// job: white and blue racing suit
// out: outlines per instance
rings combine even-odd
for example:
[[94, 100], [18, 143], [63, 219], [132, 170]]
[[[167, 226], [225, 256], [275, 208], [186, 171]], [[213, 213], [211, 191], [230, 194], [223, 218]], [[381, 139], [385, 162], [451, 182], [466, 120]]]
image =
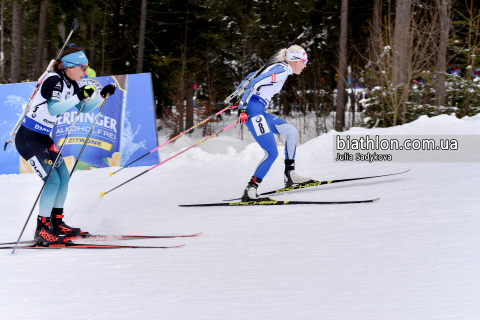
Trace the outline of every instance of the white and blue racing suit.
[[[265, 112], [265, 108], [269, 103], [273, 96], [280, 92], [288, 76], [292, 74], [292, 70], [288, 63], [282, 62], [271, 65], [263, 72], [252, 80], [246, 88], [241, 100], [239, 109], [245, 109], [244, 103], [247, 103], [246, 112], [250, 117], [246, 124], [255, 139], [263, 149], [265, 153], [264, 157], [260, 162], [253, 176], [260, 179], [263, 179], [278, 156], [278, 152], [275, 140], [274, 134], [279, 134], [286, 137], [285, 150], [285, 159], [292, 160], [295, 158], [296, 144], [298, 132], [296, 128], [279, 118]], [[240, 87], [251, 74], [240, 84]]]
[[[82, 113], [90, 112], [99, 106], [103, 100], [100, 94], [88, 101], [80, 101], [76, 94], [80, 90], [77, 82], [68, 78], [64, 71], [50, 73], [41, 85], [35, 97], [31, 108], [24, 118], [15, 138], [15, 144], [19, 153], [44, 182], [51, 169], [51, 175], [45, 186], [40, 199], [39, 208], [39, 216], [50, 217], [53, 208], [63, 208], [67, 194], [70, 175], [57, 146], [49, 135], [61, 114], [75, 106], [78, 110], [84, 104]], [[58, 155], [59, 157], [55, 166], [52, 170], [53, 164]]]

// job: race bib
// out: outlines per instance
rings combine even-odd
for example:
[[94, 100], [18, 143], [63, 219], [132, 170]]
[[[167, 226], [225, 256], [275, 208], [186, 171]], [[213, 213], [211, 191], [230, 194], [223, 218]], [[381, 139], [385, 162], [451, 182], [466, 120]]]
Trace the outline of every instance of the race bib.
[[255, 129], [256, 135], [259, 136], [270, 132], [269, 127], [264, 116], [263, 115], [259, 115], [252, 118], [252, 122]]

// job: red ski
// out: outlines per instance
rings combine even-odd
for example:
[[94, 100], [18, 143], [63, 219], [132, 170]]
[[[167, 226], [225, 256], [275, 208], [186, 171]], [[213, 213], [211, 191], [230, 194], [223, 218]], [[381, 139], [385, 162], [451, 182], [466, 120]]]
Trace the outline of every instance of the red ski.
[[[84, 244], [80, 244], [71, 242], [73, 243], [52, 244], [44, 246], [37, 245], [17, 246], [16, 249], [65, 249], [69, 248], [88, 249], [148, 249], [153, 248], [157, 249], [178, 248], [182, 247], [186, 244], [175, 246], [132, 246], [110, 245], [104, 245]], [[10, 247], [0, 247], [0, 249], [14, 249], [13, 245]]]
[[[87, 234], [77, 237], [70, 237], [65, 240], [68, 240], [88, 239], [99, 240], [124, 240], [147, 239], [155, 239], [168, 238], [189, 237], [193, 237], [198, 236], [204, 232], [199, 233], [190, 235], [185, 235], [163, 236], [141, 236], [119, 235], [95, 235]], [[19, 244], [33, 244], [36, 242], [33, 240], [28, 240], [24, 241], [20, 241]], [[6, 243], [0, 243], [0, 245], [9, 245], [16, 244], [16, 242], [10, 242]]]

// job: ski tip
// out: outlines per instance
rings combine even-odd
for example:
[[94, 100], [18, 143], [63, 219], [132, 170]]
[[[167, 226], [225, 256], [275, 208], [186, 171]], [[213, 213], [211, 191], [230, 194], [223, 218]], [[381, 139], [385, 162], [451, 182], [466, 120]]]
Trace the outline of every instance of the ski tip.
[[187, 236], [179, 236], [182, 237], [196, 237], [204, 233], [202, 232], [201, 232]]
[[109, 176], [111, 177], [115, 174], [113, 172], [109, 172]]
[[100, 191], [101, 198], [107, 193], [101, 192]]
[[377, 199], [373, 199], [373, 202], [380, 200], [380, 198], [375, 198]]

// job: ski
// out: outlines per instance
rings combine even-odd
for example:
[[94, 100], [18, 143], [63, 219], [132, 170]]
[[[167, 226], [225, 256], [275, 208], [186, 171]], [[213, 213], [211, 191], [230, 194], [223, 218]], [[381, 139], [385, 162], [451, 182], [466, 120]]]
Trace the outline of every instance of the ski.
[[316, 201], [278, 201], [273, 199], [260, 201], [247, 201], [224, 203], [220, 203], [198, 204], [178, 205], [181, 207], [194, 207], [227, 206], [238, 206], [261, 205], [290, 205], [313, 204], [320, 204], [324, 205], [333, 204], [351, 204], [362, 203], [375, 202], [381, 198], [377, 198], [376, 199], [353, 201], [324, 201], [320, 202]]
[[[17, 246], [16, 249], [64, 249], [68, 248], [91, 249], [131, 249], [154, 248], [158, 249], [177, 248], [182, 247], [186, 244], [175, 246], [132, 246], [110, 245], [98, 245], [90, 244], [68, 243], [64, 243], [62, 244], [53, 244], [44, 246], [39, 245], [35, 245]], [[13, 249], [16, 247], [0, 247], [0, 249]]]
[[[316, 186], [335, 183], [351, 181], [367, 179], [382, 177], [396, 175], [405, 173], [411, 170], [410, 169], [403, 172], [376, 176], [362, 177], [358, 178], [342, 179], [326, 181], [311, 180], [305, 183], [296, 185], [275, 190], [259, 194], [262, 195], [267, 195], [278, 194], [298, 190]], [[224, 201], [232, 201], [242, 199], [240, 198], [233, 198], [235, 199], [223, 200]]]
[[[193, 237], [198, 236], [204, 232], [199, 233], [190, 235], [185, 235], [163, 236], [140, 236], [118, 235], [94, 235], [90, 234], [84, 235], [77, 237], [67, 237], [66, 240], [92, 239], [93, 240], [124, 240], [147, 239], [159, 239], [168, 238], [189, 237]], [[26, 240], [24, 241], [20, 241], [19, 244], [34, 244], [36, 240]], [[7, 243], [0, 243], [0, 245], [11, 245], [17, 242], [9, 242]]]

